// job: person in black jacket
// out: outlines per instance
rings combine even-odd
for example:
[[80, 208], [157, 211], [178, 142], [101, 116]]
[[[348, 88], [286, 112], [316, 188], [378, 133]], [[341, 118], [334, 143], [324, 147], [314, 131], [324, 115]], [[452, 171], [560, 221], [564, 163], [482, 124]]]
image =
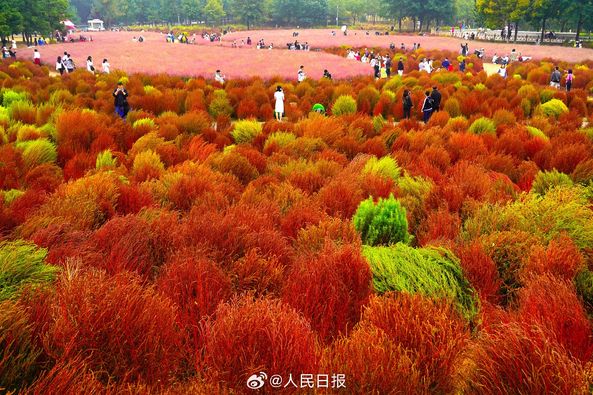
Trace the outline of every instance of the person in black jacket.
[[128, 92], [124, 87], [122, 82], [120, 81], [117, 86], [113, 93], [115, 109], [116, 113], [122, 118], [125, 119], [129, 111], [129, 105], [127, 100], [128, 96]]
[[406, 89], [403, 94], [402, 103], [403, 101], [403, 107], [404, 119], [408, 119], [410, 118], [411, 110], [413, 106], [413, 103], [411, 98], [410, 91]]
[[397, 71], [399, 76], [402, 76], [404, 71], [404, 67], [403, 58], [400, 58], [398, 62]]
[[423, 116], [423, 120], [426, 124], [428, 122], [432, 114], [433, 110], [433, 101], [430, 95], [431, 93], [428, 91], [425, 92], [425, 97], [422, 108]]
[[434, 86], [432, 91], [431, 93], [431, 97], [433, 101], [433, 112], [436, 112], [440, 110], [441, 98], [442, 98], [441, 94], [436, 86]]

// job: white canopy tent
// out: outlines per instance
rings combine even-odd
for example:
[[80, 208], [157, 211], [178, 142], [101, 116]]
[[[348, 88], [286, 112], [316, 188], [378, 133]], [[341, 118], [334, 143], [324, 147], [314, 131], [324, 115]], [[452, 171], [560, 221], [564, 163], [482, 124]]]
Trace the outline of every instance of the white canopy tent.
[[88, 31], [101, 31], [105, 30], [103, 21], [99, 19], [94, 19], [92, 20], [88, 20]]

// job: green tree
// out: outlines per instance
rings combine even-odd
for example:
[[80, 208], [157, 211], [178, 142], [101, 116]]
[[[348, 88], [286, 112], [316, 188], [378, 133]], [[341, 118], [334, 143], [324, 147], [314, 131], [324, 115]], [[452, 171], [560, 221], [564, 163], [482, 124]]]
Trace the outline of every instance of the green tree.
[[221, 20], [226, 14], [224, 10], [223, 5], [221, 0], [208, 0], [203, 10], [204, 17], [205, 17], [207, 22], [220, 22]]
[[234, 15], [235, 19], [247, 25], [248, 31], [251, 27], [251, 26], [260, 22], [264, 20], [266, 8], [267, 3], [262, 0], [233, 0], [231, 4], [231, 8]]
[[22, 5], [22, 0], [0, 0], [0, 8], [3, 12], [0, 12], [0, 36], [5, 46], [5, 42], [10, 35], [20, 33], [21, 31], [23, 20], [22, 14], [20, 8]]
[[68, 0], [24, 0], [20, 3], [19, 12], [22, 17], [21, 32], [24, 40], [29, 46], [32, 42], [33, 36], [35, 34], [48, 35], [54, 30], [62, 28], [61, 21], [69, 17], [69, 4]]
[[519, 22], [528, 15], [531, 5], [529, 0], [476, 0], [476, 7], [478, 12], [483, 18], [487, 27], [496, 29], [502, 26], [509, 26], [514, 25], [515, 37], [515, 41], [516, 41]]

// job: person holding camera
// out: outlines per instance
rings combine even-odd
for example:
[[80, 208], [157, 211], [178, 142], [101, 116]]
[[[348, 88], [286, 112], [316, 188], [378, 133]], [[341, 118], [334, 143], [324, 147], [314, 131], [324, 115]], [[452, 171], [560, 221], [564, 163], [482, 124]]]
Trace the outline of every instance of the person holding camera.
[[123, 119], [125, 119], [129, 111], [129, 105], [127, 100], [128, 98], [128, 94], [127, 90], [123, 87], [123, 82], [119, 81], [117, 87], [113, 93], [115, 109], [116, 113]]

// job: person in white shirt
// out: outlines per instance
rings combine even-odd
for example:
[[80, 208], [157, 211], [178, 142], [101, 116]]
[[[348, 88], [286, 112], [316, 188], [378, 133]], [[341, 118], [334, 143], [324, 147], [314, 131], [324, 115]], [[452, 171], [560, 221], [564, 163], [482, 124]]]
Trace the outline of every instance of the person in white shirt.
[[504, 64], [502, 64], [499, 69], [498, 72], [498, 73], [502, 78], [506, 78], [507, 76], [507, 72], [506, 65]]
[[219, 84], [224, 84], [225, 82], [225, 76], [221, 74], [221, 72], [220, 70], [216, 70], [215, 77], [215, 81], [221, 83]]
[[419, 67], [419, 71], [426, 71], [426, 68], [428, 64], [427, 63], [425, 57], [419, 64], [418, 69]]
[[56, 71], [60, 73], [60, 75], [63, 75], [66, 70], [66, 67], [63, 62], [61, 57], [59, 56], [58, 55], [56, 62]]
[[304, 71], [304, 67], [305, 66], [301, 65], [298, 71], [297, 76], [297, 80], [299, 83], [305, 80], [306, 79], [306, 75]]
[[110, 65], [107, 59], [103, 59], [102, 65], [102, 69], [103, 73], [108, 74], [110, 74]]
[[15, 50], [17, 49], [17, 45], [16, 40], [13, 39], [12, 42], [12, 49]]
[[88, 56], [86, 63], [87, 65], [87, 71], [88, 71], [94, 74], [95, 70], [92, 58], [91, 56]]
[[281, 86], [277, 86], [277, 90], [274, 94], [275, 102], [275, 117], [277, 121], [281, 122], [283, 114], [284, 114], [284, 103], [285, 97]]
[[492, 62], [493, 64], [497, 64], [499, 58], [496, 53], [495, 53], [492, 58]]
[[33, 54], [34, 64], [39, 65], [40, 67], [41, 63], [41, 55], [37, 49], [35, 49]]

